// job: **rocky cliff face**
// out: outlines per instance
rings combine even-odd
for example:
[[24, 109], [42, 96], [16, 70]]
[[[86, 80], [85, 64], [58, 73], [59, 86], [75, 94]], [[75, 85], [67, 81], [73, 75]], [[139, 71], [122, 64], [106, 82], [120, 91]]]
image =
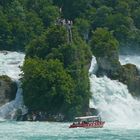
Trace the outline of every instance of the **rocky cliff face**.
[[130, 91], [132, 95], [136, 96], [140, 96], [140, 77], [139, 72], [136, 66], [132, 64], [127, 64], [122, 66], [122, 70], [119, 77], [119, 81], [120, 81], [127, 85], [129, 89], [129, 91]]
[[106, 54], [105, 56], [101, 57], [96, 57], [98, 65], [98, 67], [97, 76], [101, 76], [105, 75], [110, 78], [114, 80], [118, 80], [123, 83], [127, 85], [129, 90], [130, 91], [132, 95], [136, 96], [140, 96], [140, 75], [136, 66], [132, 64], [122, 65], [120, 64], [118, 56], [118, 52], [116, 51], [115, 53], [115, 51], [110, 55]]
[[97, 58], [98, 67], [97, 76], [101, 76], [105, 75], [112, 78], [112, 79], [116, 79], [117, 78], [119, 73], [121, 69], [121, 65], [119, 61], [117, 60], [119, 60], [118, 55], [116, 52], [113, 52], [111, 56], [106, 55], [102, 57], [97, 57], [96, 60]]
[[16, 95], [17, 87], [16, 83], [11, 80], [8, 76], [0, 76], [0, 106], [1, 106], [10, 101], [14, 99]]

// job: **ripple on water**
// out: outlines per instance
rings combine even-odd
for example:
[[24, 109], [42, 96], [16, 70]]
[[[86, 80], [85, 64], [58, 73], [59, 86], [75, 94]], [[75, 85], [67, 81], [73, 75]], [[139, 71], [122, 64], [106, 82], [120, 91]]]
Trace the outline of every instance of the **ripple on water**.
[[43, 122], [2, 122], [4, 123], [0, 123], [0, 140], [45, 140], [90, 140], [134, 140], [138, 140], [140, 139], [140, 135], [139, 130], [140, 132], [140, 127], [134, 129], [122, 127], [112, 127], [112, 128], [108, 126], [104, 128], [89, 128], [91, 129], [80, 128], [72, 129], [68, 128], [70, 124], [71, 123], [63, 123]]

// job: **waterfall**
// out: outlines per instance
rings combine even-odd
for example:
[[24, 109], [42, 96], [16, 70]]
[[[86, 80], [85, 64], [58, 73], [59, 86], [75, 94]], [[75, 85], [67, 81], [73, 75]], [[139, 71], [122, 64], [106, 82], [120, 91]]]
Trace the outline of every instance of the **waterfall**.
[[0, 118], [11, 118], [11, 120], [14, 115], [17, 109], [22, 109], [23, 113], [26, 112], [26, 109], [24, 105], [23, 104], [22, 90], [20, 86], [21, 85], [19, 80], [20, 76], [19, 74], [21, 73], [20, 68], [20, 67], [23, 63], [25, 55], [25, 54], [17, 52], [13, 52], [4, 51], [0, 52], [0, 75], [5, 75], [9, 76], [12, 80], [16, 82], [18, 87], [16, 95], [16, 98], [12, 101], [0, 107]]
[[[95, 74], [97, 67], [97, 65], [95, 57], [94, 56], [91, 63], [91, 67], [89, 72], [91, 73], [89, 79], [90, 77], [90, 82], [92, 95], [92, 99], [90, 101], [90, 105], [89, 103], [90, 108], [95, 108], [99, 110], [100, 114], [102, 117], [106, 122], [125, 123], [136, 123], [140, 121], [140, 117], [139, 119], [140, 113], [140, 101], [137, 101], [139, 100], [133, 98], [129, 92], [126, 85], [123, 84], [116, 80], [112, 80], [106, 77], [106, 76], [98, 78]], [[131, 56], [120, 56], [120, 62], [123, 64], [129, 63], [133, 63], [137, 65], [139, 68], [140, 64], [140, 60], [139, 62], [138, 60], [140, 57], [132, 56], [136, 59], [131, 59]]]

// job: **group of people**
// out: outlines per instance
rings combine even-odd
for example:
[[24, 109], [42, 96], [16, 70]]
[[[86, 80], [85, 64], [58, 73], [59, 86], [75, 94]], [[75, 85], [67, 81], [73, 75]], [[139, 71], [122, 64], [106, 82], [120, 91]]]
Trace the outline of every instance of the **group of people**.
[[57, 20], [56, 24], [61, 26], [65, 26], [67, 31], [67, 41], [69, 45], [72, 41], [72, 31], [71, 30], [73, 23], [71, 20], [68, 20], [60, 18], [58, 19]]
[[26, 115], [26, 120], [29, 121], [46, 121], [47, 119], [47, 113], [45, 112], [31, 112]]
[[74, 24], [73, 23], [71, 20], [67, 20], [62, 18], [58, 18], [56, 23], [59, 25], [61, 25], [70, 27]]

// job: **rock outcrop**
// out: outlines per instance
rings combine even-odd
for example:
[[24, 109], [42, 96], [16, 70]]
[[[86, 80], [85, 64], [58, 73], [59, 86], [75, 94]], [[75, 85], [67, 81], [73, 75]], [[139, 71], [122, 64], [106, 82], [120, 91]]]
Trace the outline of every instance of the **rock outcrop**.
[[119, 61], [118, 55], [115, 51], [111, 56], [106, 55], [102, 57], [96, 57], [97, 63], [98, 63], [98, 67], [97, 76], [103, 76], [105, 75], [113, 79], [115, 79], [119, 76], [118, 74], [120, 73], [121, 69], [121, 65]]
[[136, 66], [137, 65], [129, 64], [125, 64], [127, 65], [123, 65], [122, 68], [122, 72], [120, 73], [119, 80], [120, 81], [128, 86], [128, 88], [132, 95], [136, 96], [140, 96], [140, 75], [138, 70]]
[[0, 106], [1, 106], [10, 101], [14, 99], [16, 95], [17, 87], [16, 83], [11, 80], [8, 76], [0, 76]]
[[111, 54], [113, 55], [109, 55], [107, 54], [102, 57], [96, 57], [98, 65], [97, 76], [99, 77], [105, 75], [113, 80], [118, 80], [123, 83], [127, 85], [130, 92], [133, 96], [140, 96], [140, 75], [138, 70], [136, 66], [132, 64], [121, 65], [119, 61], [118, 54], [117, 50], [116, 52], [114, 51], [115, 52]]

